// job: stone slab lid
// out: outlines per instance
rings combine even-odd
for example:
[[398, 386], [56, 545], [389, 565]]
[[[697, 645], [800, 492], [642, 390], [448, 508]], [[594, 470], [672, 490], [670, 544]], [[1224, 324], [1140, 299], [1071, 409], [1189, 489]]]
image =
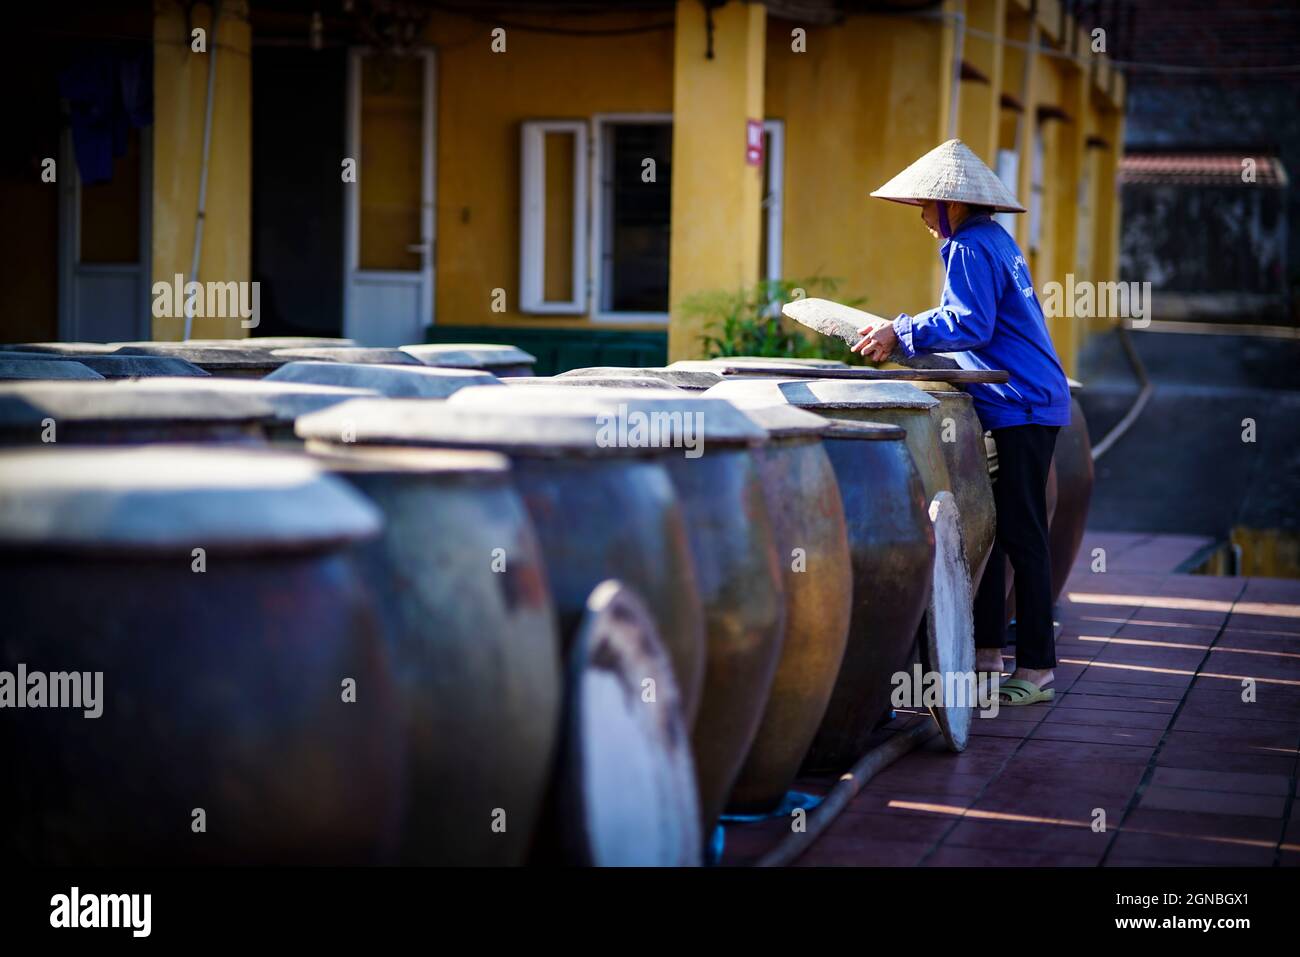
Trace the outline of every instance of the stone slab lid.
[[348, 338], [297, 336], [269, 336], [265, 337], [231, 338], [227, 339], [191, 339], [186, 341], [194, 345], [271, 350], [288, 349], [352, 347], [359, 345], [355, 340]]
[[185, 359], [177, 356], [113, 355], [89, 355], [79, 357], [77, 361], [92, 369], [104, 377], [112, 379], [158, 377], [209, 377], [209, 373]]
[[831, 423], [826, 418], [790, 405], [782, 404], [744, 409], [745, 414], [763, 428], [773, 438], [818, 438], [830, 429]]
[[708, 390], [706, 396], [724, 398], [743, 408], [783, 403], [812, 410], [909, 408], [916, 409], [930, 409], [939, 402], [914, 385], [906, 382], [808, 379], [744, 379], [729, 380]]
[[870, 440], [903, 440], [906, 436], [906, 429], [894, 424], [829, 417], [825, 419], [828, 427], [822, 438], [829, 439]]
[[333, 386], [367, 390], [387, 398], [445, 398], [464, 387], [500, 385], [500, 380], [489, 373], [476, 370], [448, 369], [426, 366], [413, 362], [408, 365], [396, 365], [302, 360], [291, 362], [272, 372], [261, 381]]
[[271, 350], [271, 355], [286, 362], [303, 360], [363, 364], [412, 365], [417, 364], [415, 359], [398, 349], [377, 347], [330, 347], [326, 348], [293, 348]]
[[427, 365], [458, 368], [481, 368], [510, 365], [530, 365], [536, 362], [536, 357], [514, 345], [474, 343], [448, 343], [444, 344], [416, 344], [401, 346], [402, 350], [417, 360]]
[[116, 352], [121, 344], [92, 343], [82, 342], [36, 342], [8, 344], [3, 346], [4, 351], [16, 351], [69, 356], [79, 356], [85, 354], [108, 354]]
[[[496, 450], [525, 455], [552, 457], [579, 455], [614, 456], [630, 454], [629, 450], [599, 441], [599, 424], [592, 414], [525, 416], [510, 411], [454, 408], [448, 400], [410, 399], [357, 399], [297, 419], [294, 432], [315, 449], [317, 442], [345, 445], [397, 445]], [[514, 395], [532, 394], [532, 390], [522, 390]]]
[[0, 357], [0, 380], [100, 380], [105, 378], [77, 360], [49, 358], [29, 360]]
[[656, 377], [610, 377], [556, 376], [554, 377], [511, 377], [500, 380], [503, 384], [511, 386], [545, 386], [591, 388], [644, 388], [675, 391], [681, 391], [664, 379]]
[[675, 364], [667, 367], [590, 367], [570, 370], [555, 377], [559, 379], [571, 378], [605, 378], [616, 379], [621, 378], [632, 379], [645, 378], [662, 380], [675, 387], [685, 390], [702, 391], [723, 381], [720, 371], [714, 368], [684, 369]]
[[274, 418], [275, 411], [265, 400], [248, 393], [238, 394], [195, 388], [194, 383], [208, 380], [158, 378], [130, 381], [1, 383], [0, 388], [0, 430], [12, 431], [39, 428], [45, 419], [52, 418], [58, 423], [127, 423], [134, 424], [202, 422], [235, 424], [264, 422]]
[[[574, 402], [538, 408], [532, 400], [547, 390], [571, 397], [593, 395], [597, 390], [568, 389], [564, 390], [475, 388], [462, 390], [447, 400], [421, 400], [356, 399], [298, 419], [294, 427], [299, 438], [349, 445], [405, 445], [494, 450], [535, 457], [616, 457], [681, 454], [696, 444], [698, 435], [662, 433], [663, 441], [625, 441], [607, 404]], [[457, 398], [472, 393], [499, 393], [514, 397], [515, 403], [459, 404]], [[746, 418], [743, 426], [752, 439], [761, 441], [766, 434]], [[647, 392], [628, 390], [617, 394], [633, 401]], [[715, 441], [706, 431], [703, 442]]]
[[851, 368], [845, 363], [838, 360], [814, 358], [768, 357], [756, 356], [734, 356], [730, 357], [720, 357], [704, 360], [679, 360], [671, 364], [669, 368], [683, 368], [688, 369], [714, 367], [723, 368], [732, 365], [756, 364], [766, 366], [775, 366], [786, 365], [801, 368], [821, 368], [832, 369]]
[[213, 377], [200, 380], [160, 378], [143, 379], [130, 383], [145, 396], [156, 392], [171, 395], [188, 391], [192, 395], [202, 395], [215, 404], [230, 401], [255, 401], [270, 407], [272, 420], [278, 423], [290, 423], [298, 417], [351, 399], [378, 396], [374, 390], [304, 383], [271, 381], [267, 379], [232, 379]]
[[190, 553], [195, 548], [228, 551], [296, 550], [349, 542], [375, 534], [382, 523], [376, 508], [342, 481], [323, 474], [307, 457], [265, 451], [181, 446], [148, 446], [123, 449], [84, 449], [56, 448], [0, 453], [0, 547]]
[[504, 476], [510, 471], [509, 459], [500, 453], [483, 450], [449, 449], [371, 445], [343, 445], [311, 440], [305, 447], [313, 462], [328, 473], [348, 475], [381, 475]]
[[722, 398], [647, 389], [583, 389], [538, 387], [529, 390], [465, 389], [451, 397], [448, 404], [459, 407], [510, 411], [522, 416], [557, 414], [585, 414], [607, 422], [614, 419], [625, 420], [630, 428], [636, 422], [657, 423], [671, 431], [674, 446], [691, 434], [702, 436], [704, 443], [753, 444], [766, 441], [767, 433], [734, 405]]
[[121, 342], [114, 355], [139, 355], [182, 358], [208, 371], [270, 371], [289, 360], [276, 357], [274, 353], [261, 349], [253, 349], [240, 346], [210, 346], [194, 345], [188, 342]]

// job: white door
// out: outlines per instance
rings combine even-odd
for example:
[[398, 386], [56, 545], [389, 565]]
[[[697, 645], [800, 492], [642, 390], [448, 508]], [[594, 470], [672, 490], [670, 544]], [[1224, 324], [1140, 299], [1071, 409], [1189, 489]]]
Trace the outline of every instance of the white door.
[[433, 320], [435, 161], [435, 58], [431, 49], [401, 58], [353, 50], [348, 58], [347, 157], [356, 160], [356, 182], [345, 184], [344, 335], [369, 346], [390, 346], [422, 342]]
[[131, 131], [126, 155], [115, 160], [112, 181], [85, 187], [77, 170], [70, 129], [63, 132], [57, 169], [59, 186], [58, 327], [60, 340], [95, 342], [131, 341], [151, 338], [151, 209], [152, 127]]

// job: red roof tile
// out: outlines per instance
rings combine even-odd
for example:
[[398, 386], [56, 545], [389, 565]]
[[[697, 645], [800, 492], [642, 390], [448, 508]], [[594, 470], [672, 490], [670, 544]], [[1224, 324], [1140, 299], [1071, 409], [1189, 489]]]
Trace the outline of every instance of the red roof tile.
[[[1267, 155], [1252, 156], [1240, 153], [1128, 153], [1121, 160], [1120, 182], [1124, 184], [1142, 183], [1168, 185], [1213, 186], [1260, 186], [1279, 188], [1287, 186], [1286, 171], [1278, 157]], [[1248, 167], [1247, 160], [1254, 161], [1254, 182], [1243, 179], [1243, 173]]]

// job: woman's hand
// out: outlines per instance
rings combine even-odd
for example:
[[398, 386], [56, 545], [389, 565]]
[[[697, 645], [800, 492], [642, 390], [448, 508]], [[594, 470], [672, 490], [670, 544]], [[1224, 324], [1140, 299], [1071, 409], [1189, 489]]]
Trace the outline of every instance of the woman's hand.
[[858, 330], [863, 339], [851, 347], [851, 351], [857, 352], [876, 362], [886, 361], [896, 348], [898, 341], [892, 322], [886, 321], [865, 326]]

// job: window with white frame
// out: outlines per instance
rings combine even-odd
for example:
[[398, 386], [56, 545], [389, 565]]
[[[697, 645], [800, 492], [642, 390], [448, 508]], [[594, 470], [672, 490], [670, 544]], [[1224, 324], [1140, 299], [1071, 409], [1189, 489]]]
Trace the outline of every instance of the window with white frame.
[[522, 311], [536, 313], [581, 313], [587, 309], [587, 124], [583, 121], [536, 121], [523, 124], [521, 146], [521, 219], [520, 298]]
[[[670, 114], [601, 114], [587, 120], [528, 121], [522, 124], [521, 217], [521, 307], [524, 312], [586, 314], [601, 322], [667, 321], [671, 222], [672, 127]], [[764, 123], [763, 234], [759, 275], [769, 279], [780, 279], [784, 126], [780, 120]]]

